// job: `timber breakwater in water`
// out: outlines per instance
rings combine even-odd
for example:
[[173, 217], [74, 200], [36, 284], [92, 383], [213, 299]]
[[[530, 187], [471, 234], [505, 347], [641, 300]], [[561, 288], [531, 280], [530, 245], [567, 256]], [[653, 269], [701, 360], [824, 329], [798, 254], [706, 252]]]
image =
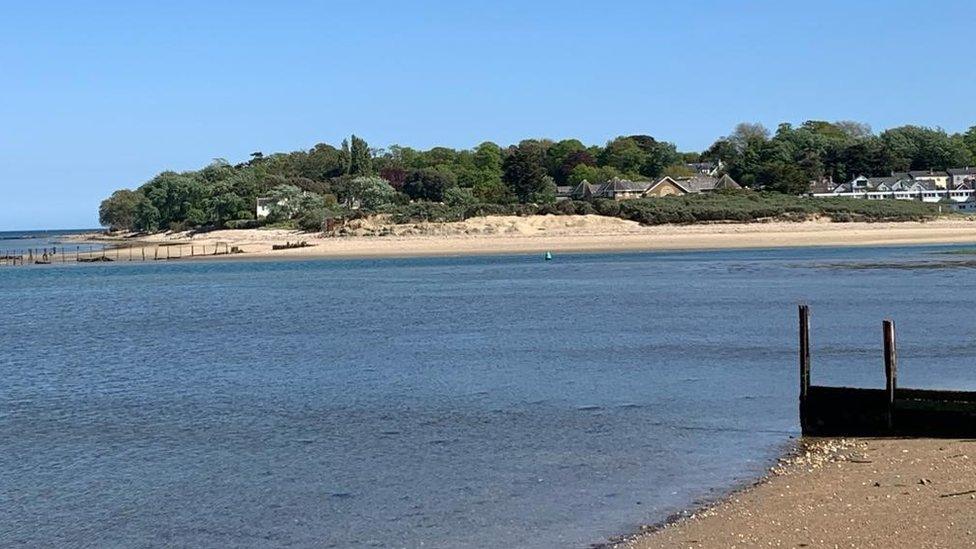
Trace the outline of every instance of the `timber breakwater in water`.
[[80, 263], [124, 262], [174, 260], [235, 254], [238, 250], [226, 243], [204, 244], [163, 243], [155, 245], [137, 245], [127, 246], [123, 245], [110, 247], [89, 245], [53, 245], [49, 247], [0, 250], [0, 266], [18, 266]]
[[884, 389], [837, 386], [811, 385], [810, 310], [809, 305], [799, 305], [800, 391], [800, 421], [803, 434], [813, 436], [910, 436], [933, 437], [976, 437], [976, 392], [951, 390], [898, 388], [898, 359], [894, 320], [884, 319], [881, 325], [883, 367], [885, 382]]

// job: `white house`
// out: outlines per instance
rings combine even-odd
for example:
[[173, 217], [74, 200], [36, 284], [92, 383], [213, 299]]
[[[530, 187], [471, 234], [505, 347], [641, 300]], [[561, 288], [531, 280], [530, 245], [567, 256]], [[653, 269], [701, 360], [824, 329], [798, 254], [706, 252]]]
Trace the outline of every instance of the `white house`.
[[256, 219], [264, 219], [269, 216], [271, 207], [276, 204], [274, 199], [269, 197], [260, 197], [256, 199], [256, 208], [255, 215]]
[[[898, 200], [914, 200], [933, 203], [946, 200], [955, 203], [969, 203], [976, 199], [976, 179], [956, 185], [950, 184], [950, 173], [944, 173], [945, 178], [938, 172], [918, 172], [918, 177], [912, 177], [910, 173], [896, 174], [886, 177], [871, 177], [859, 176], [846, 183], [839, 185], [830, 192], [812, 193], [813, 197], [838, 197], [861, 198], [872, 200], [893, 199]], [[940, 187], [940, 182], [944, 182], [946, 186]]]
[[943, 189], [948, 188], [950, 176], [946, 171], [924, 170], [926, 171], [912, 171], [908, 172], [911, 179], [918, 182], [923, 183], [929, 182], [934, 184], [936, 188]]

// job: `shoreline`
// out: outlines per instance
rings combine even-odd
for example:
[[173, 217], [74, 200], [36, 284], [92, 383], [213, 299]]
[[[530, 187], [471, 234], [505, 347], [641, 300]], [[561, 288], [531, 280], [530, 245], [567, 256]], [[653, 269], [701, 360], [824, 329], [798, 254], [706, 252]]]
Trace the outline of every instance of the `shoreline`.
[[976, 520], [971, 511], [976, 499], [976, 485], [972, 480], [976, 462], [969, 455], [976, 450], [976, 441], [965, 439], [827, 438], [804, 438], [762, 477], [746, 488], [734, 489], [717, 503], [704, 505], [673, 517], [658, 525], [641, 527], [641, 532], [609, 542], [605, 547], [619, 549], [651, 549], [673, 547], [723, 548], [730, 547], [951, 547], [976, 545]]
[[[799, 436], [790, 435], [788, 441], [782, 442], [778, 453], [767, 461], [768, 465], [754, 475], [746, 476], [731, 484], [721, 488], [717, 488], [715, 493], [705, 498], [697, 498], [689, 505], [671, 513], [659, 520], [641, 524], [631, 532], [611, 536], [604, 542], [591, 544], [588, 549], [633, 549], [641, 542], [669, 529], [680, 525], [687, 521], [698, 519], [715, 511], [733, 499], [744, 494], [768, 482], [777, 475], [783, 473], [787, 465], [794, 465], [804, 460], [820, 459], [837, 449], [825, 439], [814, 443]], [[804, 453], [808, 451], [819, 456], [815, 458], [804, 457]]]
[[[457, 229], [448, 224], [414, 225], [418, 234], [370, 236], [332, 236], [280, 229], [217, 230], [203, 233], [170, 233], [117, 237], [94, 234], [78, 236], [75, 241], [115, 245], [121, 248], [147, 249], [183, 247], [182, 259], [189, 259], [190, 247], [224, 245], [242, 250], [240, 254], [196, 256], [192, 259], [350, 259], [357, 258], [467, 256], [471, 255], [591, 253], [828, 247], [976, 244], [976, 223], [967, 219], [947, 219], [924, 222], [836, 223], [822, 221], [642, 226], [632, 222], [615, 219], [588, 219], [599, 216], [534, 216], [534, 218], [488, 218], [482, 227]], [[272, 251], [272, 245], [306, 241], [310, 246]]]

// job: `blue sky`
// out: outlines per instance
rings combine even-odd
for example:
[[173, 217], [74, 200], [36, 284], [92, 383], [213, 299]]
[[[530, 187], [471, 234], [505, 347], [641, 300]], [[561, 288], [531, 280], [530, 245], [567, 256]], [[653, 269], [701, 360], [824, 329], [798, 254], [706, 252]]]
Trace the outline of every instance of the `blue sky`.
[[340, 140], [354, 131], [375, 146], [391, 145], [472, 147], [484, 139], [506, 144], [528, 137], [575, 138], [598, 144], [619, 134], [644, 133], [676, 143], [681, 150], [701, 150], [742, 121], [760, 121], [773, 129], [780, 121], [855, 119], [878, 129], [912, 122], [958, 132], [976, 123], [976, 72], [973, 68], [975, 2], [708, 1], [534, 2], [182, 2], [8, 2], [0, 19], [0, 183], [4, 205], [0, 230], [97, 226], [97, 204], [115, 188], [135, 187], [164, 169], [195, 169], [218, 157], [241, 162], [251, 151], [287, 151]]

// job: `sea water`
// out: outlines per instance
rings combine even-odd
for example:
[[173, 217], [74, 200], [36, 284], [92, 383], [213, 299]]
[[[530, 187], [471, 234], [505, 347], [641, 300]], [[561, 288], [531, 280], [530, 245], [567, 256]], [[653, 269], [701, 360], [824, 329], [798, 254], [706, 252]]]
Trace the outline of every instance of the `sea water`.
[[813, 312], [813, 382], [883, 387], [880, 321], [888, 315], [896, 320], [899, 340], [899, 381], [903, 386], [976, 388], [976, 341], [973, 337], [976, 275], [966, 262], [918, 269], [900, 267], [945, 260], [953, 248], [913, 247], [571, 255], [417, 259], [144, 263], [0, 268], [0, 546], [115, 546], [528, 547], [585, 547], [715, 497], [761, 474], [797, 434], [796, 303], [809, 302]]

